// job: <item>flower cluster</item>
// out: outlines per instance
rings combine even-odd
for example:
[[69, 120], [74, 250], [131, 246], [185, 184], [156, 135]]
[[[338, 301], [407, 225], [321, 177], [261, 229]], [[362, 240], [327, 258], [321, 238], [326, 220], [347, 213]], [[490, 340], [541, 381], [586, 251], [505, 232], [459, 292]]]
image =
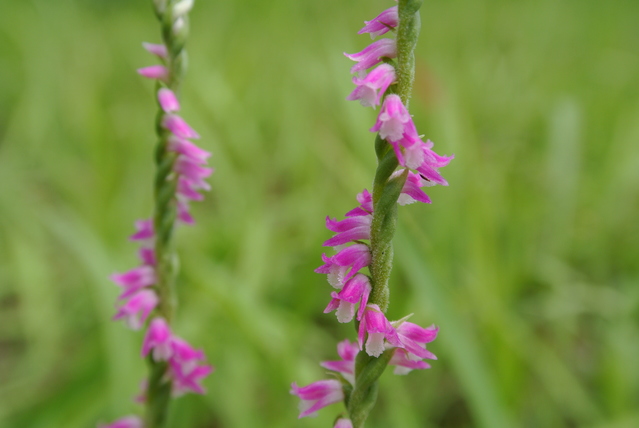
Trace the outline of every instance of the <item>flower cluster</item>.
[[199, 362], [205, 359], [204, 352], [195, 349], [185, 341], [172, 333], [169, 326], [163, 318], [157, 317], [152, 320], [144, 340], [142, 350], [142, 357], [147, 357], [150, 353], [155, 362], [168, 361], [168, 367], [167, 378], [172, 381], [172, 396], [179, 396], [187, 392], [203, 394], [204, 390], [200, 384], [201, 380], [213, 371], [212, 365], [200, 365]]
[[[358, 53], [345, 55], [356, 62], [351, 71], [356, 88], [348, 95], [347, 100], [357, 100], [365, 107], [381, 105], [376, 122], [370, 130], [388, 143], [386, 152], [381, 152], [388, 160], [394, 153], [397, 162], [384, 164], [399, 167], [396, 171], [382, 172], [383, 179], [375, 178], [375, 197], [366, 189], [357, 195], [357, 206], [345, 214], [344, 220], [326, 217], [326, 227], [335, 234], [322, 245], [335, 248], [334, 255], [321, 254], [323, 263], [315, 272], [325, 274], [330, 285], [335, 288], [324, 313], [335, 311], [339, 322], [358, 321], [357, 341], [352, 343], [346, 340], [338, 344], [339, 361], [322, 361], [321, 366], [333, 372], [335, 379], [322, 380], [301, 388], [293, 382], [291, 393], [302, 399], [299, 417], [310, 416], [327, 405], [341, 401], [349, 402], [351, 391], [368, 390], [371, 380], [355, 379], [356, 356], [363, 351], [369, 356], [360, 360], [364, 363], [376, 360], [394, 366], [394, 374], [405, 374], [413, 370], [431, 368], [425, 359], [436, 359], [435, 355], [426, 349], [426, 344], [435, 340], [439, 329], [433, 325], [425, 328], [406, 320], [411, 316], [395, 321], [389, 321], [377, 302], [377, 287], [386, 287], [387, 283], [377, 284], [380, 269], [390, 272], [390, 265], [380, 265], [373, 254], [380, 254], [379, 227], [377, 222], [386, 216], [395, 199], [400, 206], [416, 202], [432, 203], [422, 188], [438, 184], [448, 185], [437, 169], [448, 164], [453, 157], [440, 156], [432, 150], [433, 142], [422, 140], [405, 105], [399, 95], [398, 70], [395, 59], [398, 55], [397, 39], [383, 37]], [[358, 34], [369, 33], [372, 38], [389, 33], [394, 33], [400, 24], [398, 5], [384, 11], [371, 21], [367, 21]], [[390, 182], [402, 184], [393, 188], [390, 203], [378, 203]], [[334, 427], [353, 427], [351, 419], [339, 418]], [[349, 408], [354, 422], [358, 410]], [[362, 425], [361, 414], [356, 423]], [[386, 360], [378, 360], [384, 353]], [[407, 25], [415, 25], [409, 20]]]
[[[336, 373], [336, 379], [321, 380], [304, 387], [299, 387], [295, 382], [291, 386], [291, 394], [298, 396], [301, 400], [299, 418], [315, 415], [318, 410], [327, 406], [344, 400], [344, 383], [355, 387], [355, 360], [360, 350], [360, 344], [345, 339], [337, 344], [337, 353], [341, 359], [334, 361], [324, 361], [320, 363], [321, 367]], [[431, 366], [422, 359], [436, 359], [436, 356], [426, 349], [426, 344], [435, 340], [438, 330], [435, 326], [423, 328], [403, 319], [388, 324], [398, 339], [402, 341], [402, 348], [396, 350], [389, 364], [395, 366], [394, 374], [406, 374], [414, 369], [427, 369]], [[386, 342], [384, 346], [389, 349], [394, 346], [390, 343]], [[351, 421], [345, 418], [343, 424]], [[336, 428], [343, 425], [335, 425]]]
[[[189, 201], [204, 199], [200, 191], [211, 189], [205, 180], [214, 170], [205, 166], [211, 154], [189, 141], [200, 137], [179, 114], [180, 104], [174, 92], [165, 86], [169, 78], [169, 71], [167, 67], [168, 53], [165, 45], [144, 43], [144, 48], [161, 59], [163, 64], [143, 68], [138, 70], [141, 75], [158, 81], [157, 101], [162, 113], [160, 124], [167, 154], [172, 157], [171, 171], [166, 178], [168, 182], [175, 183], [172, 200], [177, 212], [177, 220], [184, 224], [193, 224], [194, 220], [189, 211]], [[140, 265], [126, 272], [113, 274], [110, 279], [123, 290], [118, 298], [121, 303], [113, 320], [123, 320], [133, 330], [140, 330], [161, 301], [157, 291], [158, 277], [158, 263], [155, 251], [157, 237], [153, 219], [137, 220], [135, 224], [136, 231], [129, 239], [140, 244], [138, 255], [141, 261]], [[188, 392], [205, 393], [200, 381], [213, 371], [213, 366], [200, 364], [205, 359], [203, 351], [195, 349], [185, 341], [172, 333], [166, 321], [161, 316], [154, 316], [149, 324], [142, 350], [142, 357], [150, 355], [155, 362], [164, 361], [168, 363], [164, 381], [171, 381], [172, 396], [178, 396]], [[142, 424], [139, 418], [131, 416], [119, 420], [103, 428], [141, 428]], [[145, 402], [145, 393], [137, 400]]]

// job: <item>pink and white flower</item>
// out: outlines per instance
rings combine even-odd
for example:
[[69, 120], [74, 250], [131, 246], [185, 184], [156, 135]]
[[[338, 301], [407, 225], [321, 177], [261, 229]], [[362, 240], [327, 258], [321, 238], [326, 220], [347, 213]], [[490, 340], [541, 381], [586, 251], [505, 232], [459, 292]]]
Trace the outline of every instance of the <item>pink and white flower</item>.
[[394, 67], [388, 64], [381, 64], [364, 77], [353, 77], [353, 83], [357, 86], [347, 98], [347, 100], [359, 100], [362, 106], [367, 107], [373, 107], [380, 104], [380, 100], [383, 95], [391, 84], [395, 83], [396, 76]]
[[152, 66], [144, 67], [137, 70], [138, 73], [144, 77], [151, 79], [159, 80], [163, 81], [167, 81], [169, 73], [167, 68], [162, 65], [154, 65]]
[[364, 239], [370, 239], [370, 232], [372, 216], [357, 216], [353, 217], [348, 217], [340, 221], [326, 217], [326, 227], [330, 230], [337, 233], [335, 236], [324, 242], [323, 246], [338, 246], [353, 241]]
[[302, 400], [299, 407], [300, 411], [298, 418], [309, 416], [314, 416], [317, 411], [331, 404], [343, 401], [345, 397], [340, 381], [334, 379], [318, 381], [304, 387], [300, 387], [294, 382], [291, 386], [291, 394], [298, 396]]
[[119, 297], [119, 299], [125, 299], [130, 297], [141, 289], [152, 285], [156, 283], [157, 279], [154, 267], [147, 265], [142, 265], [121, 274], [114, 274], [110, 276], [110, 279], [123, 289], [123, 293]]
[[334, 426], [334, 428], [353, 428], [353, 425], [351, 420], [347, 418], [339, 418], [336, 422]]
[[412, 122], [411, 116], [398, 95], [391, 94], [386, 97], [382, 106], [375, 125], [371, 128], [370, 132], [379, 132], [380, 138], [393, 142], [398, 141], [403, 138], [405, 128], [409, 122]]
[[355, 359], [359, 351], [359, 346], [357, 342], [351, 342], [347, 339], [346, 339], [338, 343], [337, 348], [338, 355], [340, 356], [341, 360], [333, 361], [324, 361], [320, 363], [321, 366], [329, 370], [334, 371], [339, 373], [354, 386], [355, 384]]
[[371, 290], [371, 285], [368, 276], [362, 274], [358, 274], [347, 281], [342, 289], [339, 293], [333, 292], [331, 294], [332, 299], [324, 311], [325, 314], [337, 309], [336, 315], [339, 322], [344, 323], [350, 322], [354, 318], [356, 304], [360, 305], [357, 317], [360, 321], [366, 307]]
[[358, 34], [370, 33], [371, 38], [382, 35], [394, 28], [398, 25], [398, 6], [393, 6], [383, 12], [371, 21], [365, 21], [365, 25], [362, 29], [358, 31]]
[[126, 324], [133, 330], [138, 330], [141, 328], [151, 312], [156, 307], [159, 302], [159, 298], [154, 291], [147, 289], [142, 289], [131, 296], [131, 298], [119, 308], [116, 314], [113, 318], [115, 320], [124, 319]]
[[378, 64], [382, 61], [382, 58], [395, 58], [397, 55], [397, 45], [394, 39], [383, 38], [373, 43], [360, 52], [353, 54], [344, 53], [345, 56], [358, 63], [351, 68], [351, 73], [354, 74], [372, 67]]
[[403, 347], [401, 342], [395, 329], [387, 319], [380, 309], [378, 305], [374, 304], [368, 304], [365, 309], [364, 314], [360, 323], [358, 333], [358, 340], [360, 351], [363, 347], [366, 336], [366, 353], [377, 358], [385, 351], [385, 339], [392, 347]]
[[365, 244], [358, 243], [339, 250], [338, 253], [331, 257], [328, 257], [323, 253], [322, 258], [325, 264], [315, 269], [315, 273], [320, 273], [327, 274], [329, 282], [334, 288], [341, 289], [345, 281], [347, 281], [361, 269], [369, 265], [371, 260], [370, 248]]
[[[427, 194], [421, 190], [421, 188], [434, 185], [429, 181], [424, 179], [419, 175], [409, 170], [407, 178], [400, 195], [398, 199], [398, 205], [407, 205], [416, 202], [431, 203], [431, 201]], [[399, 170], [390, 177], [392, 178], [403, 173], [403, 170]]]
[[167, 361], [173, 355], [172, 342], [173, 336], [170, 328], [164, 318], [158, 317], [152, 320], [145, 336], [142, 348], [142, 357], [146, 357], [151, 352], [153, 352], [153, 359], [156, 361]]

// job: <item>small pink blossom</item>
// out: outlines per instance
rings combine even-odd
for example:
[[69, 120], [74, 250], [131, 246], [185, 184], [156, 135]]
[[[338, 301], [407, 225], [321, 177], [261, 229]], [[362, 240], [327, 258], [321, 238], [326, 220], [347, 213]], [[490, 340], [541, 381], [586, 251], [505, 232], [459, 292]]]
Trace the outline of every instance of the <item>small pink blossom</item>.
[[171, 113], [176, 112], [180, 110], [180, 105], [178, 100], [176, 96], [173, 91], [167, 88], [162, 88], [158, 90], [157, 98], [158, 96], [158, 101], [162, 109], [167, 113]]
[[410, 353], [404, 349], [399, 348], [395, 350], [395, 351], [388, 364], [395, 366], [394, 373], [398, 375], [403, 375], [407, 374], [413, 370], [426, 369], [431, 368], [430, 364], [423, 361], [418, 357]]
[[[315, 269], [315, 273], [321, 273], [329, 275], [329, 282], [336, 288], [341, 289], [344, 281], [348, 280], [362, 268], [368, 266], [371, 260], [370, 248], [365, 244], [355, 244], [340, 250], [335, 256], [329, 257], [322, 255], [322, 258], [325, 264]], [[338, 281], [332, 281], [331, 278], [335, 279], [339, 278]]]
[[336, 422], [334, 426], [334, 428], [353, 428], [353, 425], [351, 420], [347, 418], [339, 418]]
[[395, 94], [390, 94], [385, 99], [380, 110], [376, 123], [370, 131], [379, 133], [380, 138], [390, 141], [397, 141], [403, 138], [405, 128], [408, 122], [412, 122], [410, 115], [406, 108], [403, 104], [399, 96]]
[[169, 150], [180, 154], [197, 164], [205, 164], [211, 155], [211, 153], [199, 147], [193, 143], [185, 139], [179, 138], [175, 136], [171, 136], [168, 140], [168, 148]]
[[138, 251], [138, 255], [141, 260], [144, 264], [145, 265], [151, 266], [155, 266], [157, 262], [155, 255], [155, 251], [153, 248], [141, 247]]
[[435, 340], [439, 329], [433, 325], [427, 328], [423, 328], [416, 324], [406, 321], [402, 320], [390, 323], [395, 327], [403, 348], [408, 352], [420, 358], [436, 359], [436, 356], [426, 349], [426, 343], [429, 343]]
[[154, 79], [163, 81], [167, 81], [169, 73], [167, 67], [160, 65], [154, 65], [152, 66], [144, 67], [137, 70], [138, 73], [144, 77], [151, 79]]
[[161, 124], [172, 133], [179, 138], [188, 139], [196, 139], [200, 138], [199, 134], [188, 125], [181, 117], [174, 114], [166, 114]]
[[159, 317], [153, 319], [150, 324], [144, 339], [141, 353], [142, 357], [146, 357], [152, 350], [153, 353], [153, 359], [156, 361], [166, 361], [173, 355], [172, 340], [172, 334], [169, 326], [163, 318]]
[[393, 6], [383, 12], [371, 21], [365, 21], [365, 25], [362, 29], [358, 31], [358, 34], [370, 33], [371, 38], [385, 34], [392, 28], [398, 27], [398, 6]]
[[156, 307], [159, 302], [159, 298], [154, 291], [147, 289], [143, 289], [134, 294], [128, 301], [119, 308], [116, 314], [113, 318], [115, 320], [124, 319], [127, 325], [134, 330], [139, 330], [143, 325], [152, 310]]
[[[407, 205], [416, 202], [431, 203], [431, 201], [427, 194], [420, 189], [431, 185], [433, 184], [423, 178], [419, 175], [409, 170], [407, 178], [400, 195], [398, 199], [398, 205]], [[398, 170], [390, 177], [392, 178], [403, 173], [403, 170]]]
[[331, 379], [318, 381], [304, 387], [299, 387], [295, 382], [291, 386], [291, 394], [298, 396], [302, 400], [300, 404], [300, 413], [298, 418], [309, 416], [313, 416], [317, 411], [331, 404], [343, 401], [345, 398], [341, 383], [337, 380]]
[[364, 314], [360, 323], [358, 333], [358, 342], [361, 350], [364, 344], [365, 337], [368, 336], [366, 343], [366, 353], [377, 358], [384, 352], [385, 348], [384, 340], [388, 341], [389, 344], [395, 347], [402, 347], [402, 344], [395, 329], [390, 323], [380, 309], [378, 305], [374, 304], [368, 304], [365, 309]]
[[196, 222], [190, 213], [189, 208], [188, 202], [178, 199], [177, 204], [177, 217], [179, 221], [188, 225], [192, 225]]
[[370, 239], [370, 231], [372, 216], [358, 216], [354, 217], [348, 217], [340, 221], [326, 217], [326, 227], [330, 230], [337, 233], [335, 236], [324, 242], [323, 246], [336, 246], [344, 244], [350, 241], [354, 241], [364, 239]]
[[372, 196], [366, 188], [360, 193], [358, 194], [356, 198], [360, 205], [352, 210], [345, 214], [346, 217], [363, 216], [370, 215], [373, 213], [373, 205]]
[[396, 76], [394, 67], [388, 64], [381, 64], [363, 78], [357, 77], [353, 77], [353, 83], [357, 86], [347, 98], [347, 100], [359, 100], [362, 106], [366, 107], [379, 105], [382, 96], [391, 84], [395, 82]]
[[197, 188], [209, 190], [211, 186], [203, 180], [208, 177], [213, 173], [213, 169], [211, 168], [204, 167], [193, 161], [189, 158], [180, 155], [173, 166], [173, 171], [179, 174], [193, 186]]
[[106, 425], [102, 424], [98, 424], [98, 428], [143, 428], [143, 423], [140, 417], [134, 416], [127, 416], [111, 423]]
[[191, 392], [204, 395], [205, 391], [200, 382], [207, 376], [215, 370], [211, 365], [195, 365], [189, 370], [185, 370], [187, 367], [172, 359], [169, 361], [171, 369], [172, 387], [172, 395], [175, 397], [180, 396], [188, 392]]
[[123, 293], [119, 297], [119, 299], [124, 299], [128, 298], [142, 288], [155, 284], [157, 280], [154, 268], [147, 265], [143, 265], [130, 270], [121, 274], [114, 274], [110, 276], [110, 279], [124, 289]]
[[346, 339], [338, 343], [337, 348], [338, 355], [340, 356], [341, 360], [335, 361], [325, 361], [320, 363], [321, 366], [329, 370], [341, 373], [345, 379], [347, 379], [353, 386], [355, 383], [355, 359], [359, 351], [359, 347], [356, 341], [351, 343], [348, 339]]
[[153, 220], [151, 219], [145, 219], [143, 220], [139, 220], [135, 222], [136, 233], [135, 233], [128, 238], [133, 241], [142, 241], [143, 244], [147, 244], [154, 239]]
[[333, 292], [331, 294], [332, 300], [325, 309], [323, 313], [328, 313], [337, 309], [337, 318], [340, 323], [346, 323], [352, 320], [355, 313], [355, 305], [359, 303], [360, 305], [357, 317], [358, 320], [361, 320], [363, 312], [366, 307], [369, 295], [371, 291], [371, 287], [369, 279], [366, 275], [358, 274], [345, 283], [343, 288], [339, 293]]
[[165, 59], [168, 55], [167, 49], [165, 45], [161, 44], [154, 44], [150, 43], [144, 42], [142, 44], [145, 50], [146, 50], [150, 53], [155, 55], [161, 58], [161, 59]]
[[396, 41], [392, 39], [384, 38], [373, 43], [360, 52], [353, 54], [344, 53], [345, 56], [358, 63], [351, 68], [351, 73], [354, 74], [360, 71], [363, 71], [378, 64], [382, 61], [382, 58], [395, 58], [397, 55], [397, 46]]

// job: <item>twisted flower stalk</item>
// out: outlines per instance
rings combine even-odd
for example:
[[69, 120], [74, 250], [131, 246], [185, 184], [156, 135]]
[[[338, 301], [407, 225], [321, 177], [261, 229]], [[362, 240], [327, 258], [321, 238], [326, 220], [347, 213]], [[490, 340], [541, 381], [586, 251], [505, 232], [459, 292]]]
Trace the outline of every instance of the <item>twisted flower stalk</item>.
[[186, 68], [186, 53], [184, 47], [188, 32], [188, 13], [193, 5], [193, 0], [154, 0], [154, 9], [161, 26], [163, 44], [144, 44], [145, 49], [159, 58], [162, 63], [137, 70], [141, 75], [156, 81], [155, 91], [159, 107], [155, 127], [158, 139], [155, 152], [156, 174], [154, 182], [154, 213], [152, 218], [136, 222], [136, 233], [130, 237], [141, 244], [139, 252], [142, 265], [124, 273], [111, 275], [111, 279], [124, 290], [119, 299], [124, 301], [113, 319], [124, 319], [133, 330], [142, 329], [150, 316], [141, 354], [149, 363], [150, 373], [143, 392], [136, 400], [147, 405], [144, 419], [137, 416], [128, 416], [100, 428], [159, 428], [164, 427], [171, 398], [189, 392], [204, 394], [201, 380], [213, 371], [212, 366], [200, 363], [205, 359], [203, 352], [194, 348], [171, 331], [170, 325], [176, 305], [174, 292], [177, 267], [177, 256], [174, 250], [172, 237], [177, 223], [190, 224], [195, 223], [189, 211], [189, 201], [204, 199], [199, 191], [211, 188], [204, 180], [214, 171], [204, 166], [210, 154], [189, 141], [200, 137], [177, 113], [181, 109], [177, 96]]
[[[322, 362], [322, 366], [333, 372], [334, 379], [319, 381], [302, 388], [293, 383], [291, 392], [302, 399], [300, 417], [309, 416], [328, 404], [344, 401], [348, 415], [336, 418], [334, 428], [362, 428], [377, 398], [379, 378], [388, 365], [395, 365], [395, 374], [405, 374], [414, 369], [423, 369], [431, 367], [422, 359], [436, 359], [435, 355], [426, 349], [426, 344], [436, 339], [438, 329], [434, 326], [424, 328], [407, 321], [408, 317], [392, 322], [385, 317], [390, 301], [389, 280], [392, 268], [393, 252], [392, 242], [397, 222], [397, 206], [417, 202], [431, 203], [430, 198], [423, 192], [422, 187], [448, 183], [437, 171], [453, 158], [438, 155], [432, 149], [434, 143], [422, 140], [407, 109], [414, 78], [414, 51], [420, 28], [419, 9], [423, 0], [398, 0], [398, 6], [389, 8], [365, 25], [359, 33], [369, 33], [373, 37], [396, 31], [396, 39], [385, 38], [378, 40], [359, 53], [345, 55], [358, 63], [351, 68], [356, 88], [346, 99], [359, 101], [364, 106], [382, 105], [377, 120], [371, 131], [376, 132], [375, 147], [378, 163], [371, 195], [366, 189], [356, 197], [360, 205], [347, 213], [345, 220], [327, 218], [326, 227], [337, 234], [323, 244], [335, 248], [336, 255], [322, 256], [324, 263], [315, 272], [327, 274], [329, 283], [339, 291], [331, 293], [332, 299], [324, 312], [336, 311], [338, 322], [350, 322], [354, 317], [359, 341], [352, 343], [346, 340], [337, 345], [341, 360]], [[368, 275], [360, 271], [368, 266]]]

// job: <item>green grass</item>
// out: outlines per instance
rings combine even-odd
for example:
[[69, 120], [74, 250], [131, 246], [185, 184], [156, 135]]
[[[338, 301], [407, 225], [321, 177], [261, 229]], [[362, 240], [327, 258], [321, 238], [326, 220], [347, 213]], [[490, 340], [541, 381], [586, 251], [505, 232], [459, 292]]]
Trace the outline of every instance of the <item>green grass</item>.
[[[477, 427], [556, 427], [629, 428], [639, 425], [639, 58], [639, 5], [636, 1], [536, 0], [431, 0], [424, 3], [412, 109], [418, 129], [435, 142], [437, 152], [457, 156], [443, 172], [451, 186], [430, 189], [433, 205], [402, 207], [392, 283], [391, 319], [413, 312], [415, 323], [440, 325], [440, 336], [430, 347], [439, 357], [430, 370], [400, 377], [384, 374], [379, 402], [369, 422], [370, 428]], [[212, 188], [204, 203], [193, 205], [198, 225], [176, 233], [182, 263], [176, 331], [204, 349], [217, 370], [206, 382], [208, 395], [180, 397], [172, 407], [170, 427], [328, 427], [341, 407], [335, 404], [316, 419], [297, 420], [297, 399], [288, 394], [290, 382], [308, 383], [325, 376], [317, 362], [335, 357], [335, 343], [355, 333], [323, 312], [331, 288], [312, 270], [320, 264], [321, 243], [331, 235], [323, 226], [324, 216], [340, 217], [355, 205], [355, 194], [371, 184], [375, 165], [371, 127], [376, 113], [344, 100], [352, 87], [344, 52], [357, 52], [371, 40], [355, 31], [392, 1], [196, 1], [189, 42], [190, 66], [183, 93], [184, 115], [203, 136], [201, 145], [214, 152]], [[148, 1], [36, 0], [4, 3], [0, 15], [0, 311], [0, 427], [82, 428], [140, 410], [131, 400], [147, 370], [138, 356], [141, 335], [110, 321], [117, 292], [107, 275], [135, 266], [135, 246], [127, 241], [134, 220], [150, 214], [154, 108], [151, 83], [137, 76], [134, 69], [155, 63], [139, 46], [142, 41], [158, 42], [158, 29]]]

